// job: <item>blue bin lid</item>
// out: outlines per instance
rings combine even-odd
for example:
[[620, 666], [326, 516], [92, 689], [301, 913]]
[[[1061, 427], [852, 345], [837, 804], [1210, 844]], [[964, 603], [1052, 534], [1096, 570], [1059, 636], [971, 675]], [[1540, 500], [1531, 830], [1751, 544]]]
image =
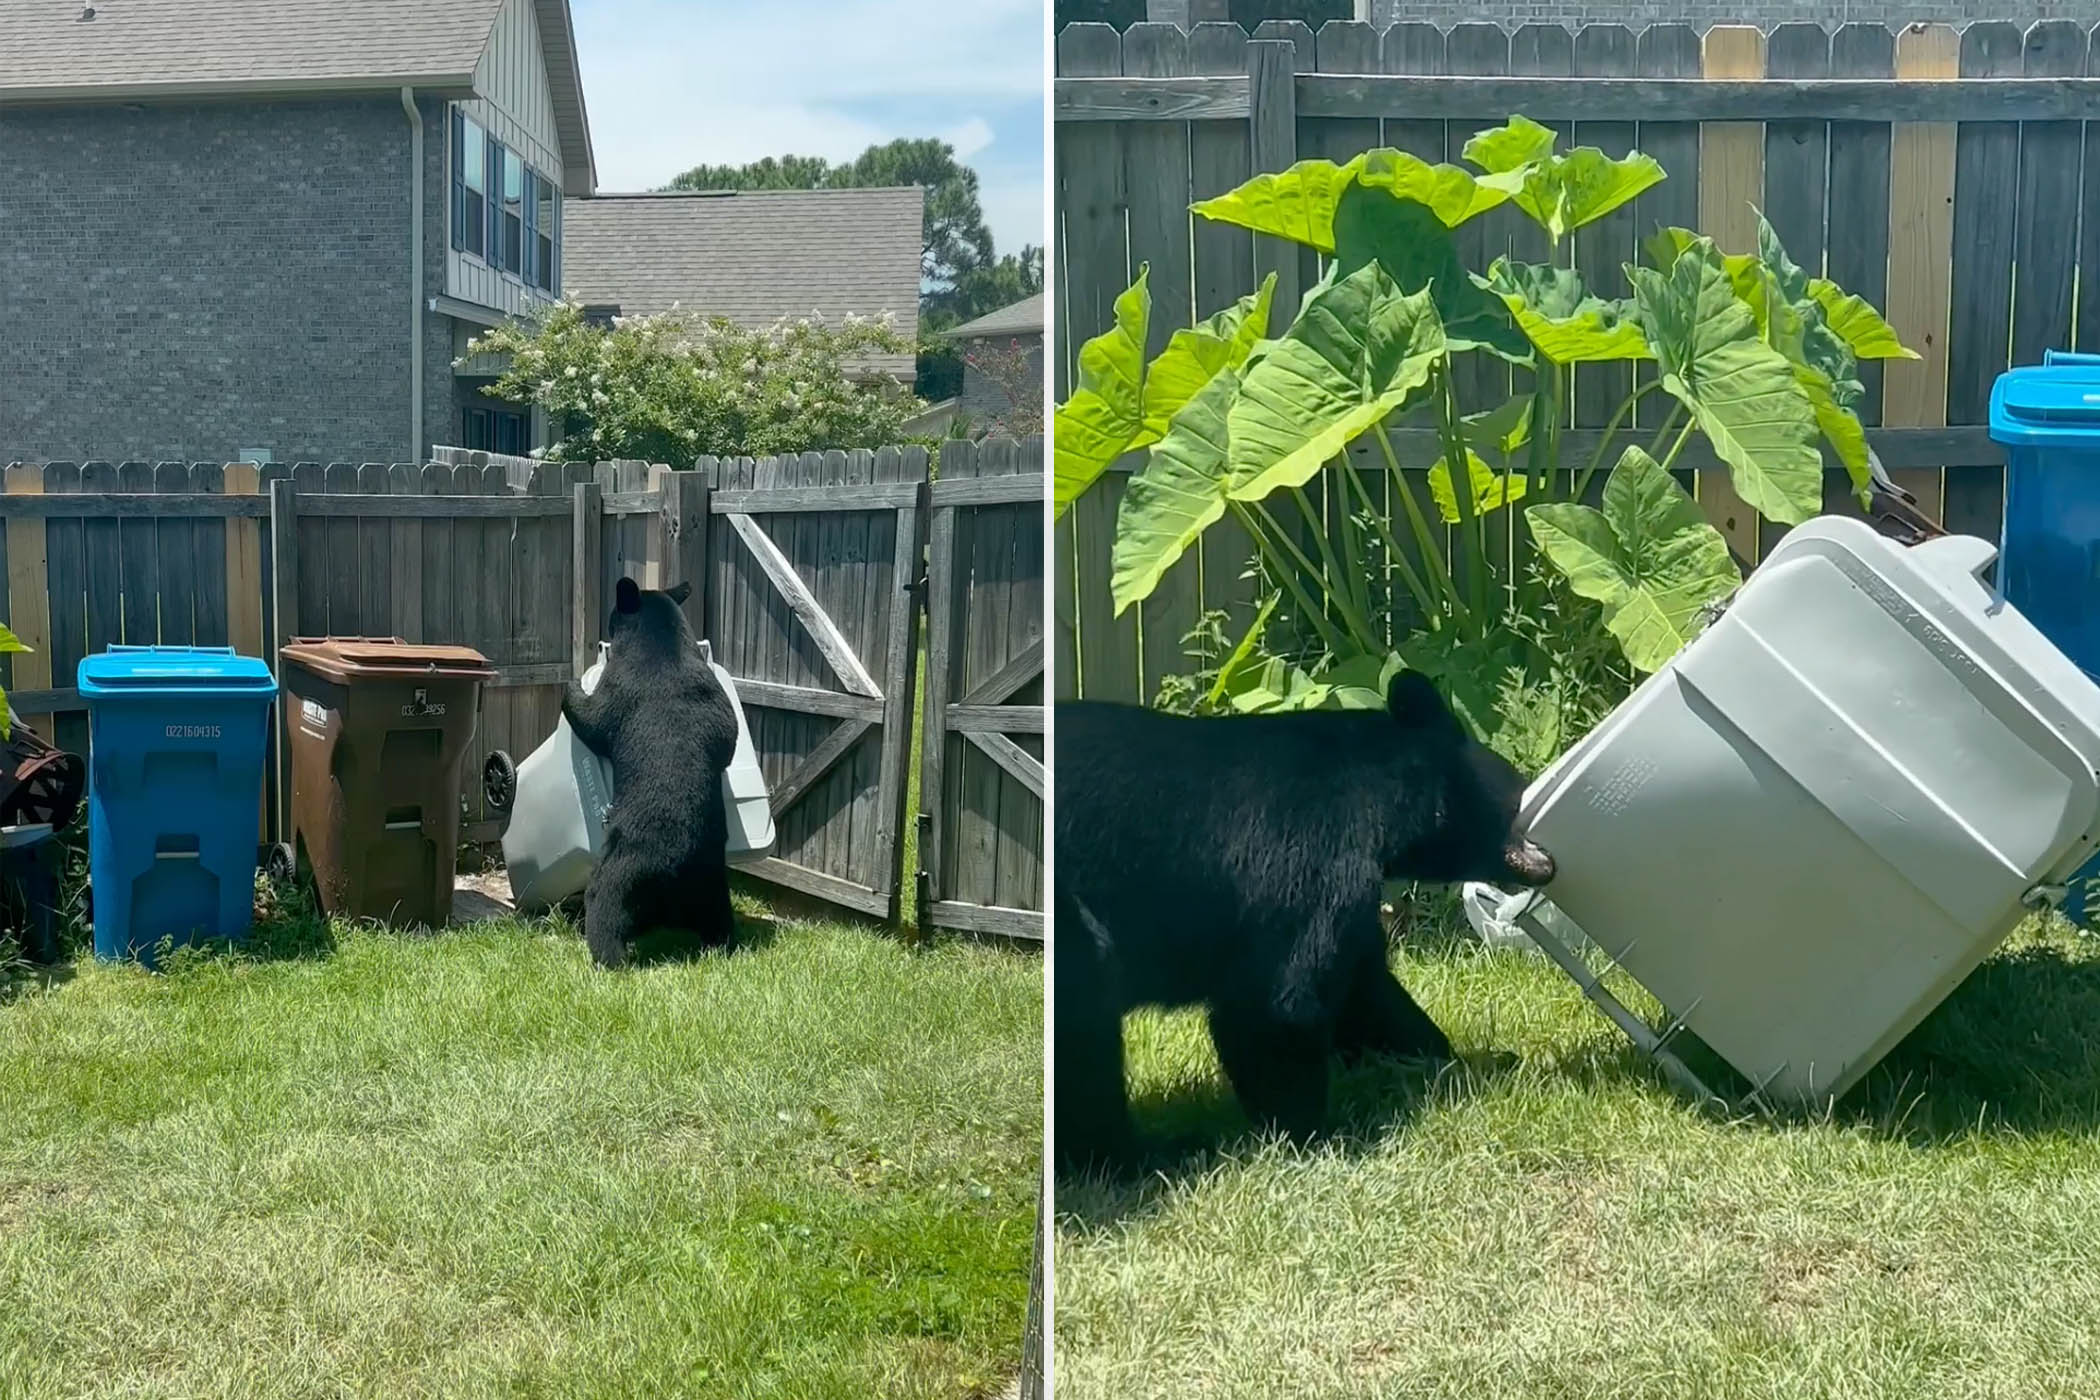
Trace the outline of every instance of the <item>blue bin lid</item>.
[[135, 646], [117, 645], [82, 659], [77, 668], [77, 686], [84, 698], [205, 692], [267, 697], [275, 695], [278, 686], [266, 663], [258, 658], [239, 655], [231, 647]]
[[2063, 446], [2090, 449], [2100, 448], [2100, 357], [2052, 356], [2046, 364], [2013, 369], [1997, 377], [1990, 402], [1989, 425], [1993, 441], [2013, 446]]

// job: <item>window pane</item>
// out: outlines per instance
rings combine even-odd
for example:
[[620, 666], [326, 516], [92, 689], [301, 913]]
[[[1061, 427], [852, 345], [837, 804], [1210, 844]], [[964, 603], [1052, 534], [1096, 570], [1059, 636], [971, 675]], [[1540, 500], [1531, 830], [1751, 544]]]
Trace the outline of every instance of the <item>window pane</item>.
[[541, 289], [552, 291], [555, 286], [555, 234], [559, 193], [551, 181], [542, 176], [538, 183], [539, 209], [537, 228], [539, 248], [535, 282]]
[[515, 209], [522, 199], [524, 165], [516, 152], [505, 149], [503, 155], [504, 198], [506, 205]]
[[485, 132], [475, 123], [468, 119], [464, 124], [463, 152], [461, 162], [467, 188], [478, 193], [486, 190], [486, 171]]

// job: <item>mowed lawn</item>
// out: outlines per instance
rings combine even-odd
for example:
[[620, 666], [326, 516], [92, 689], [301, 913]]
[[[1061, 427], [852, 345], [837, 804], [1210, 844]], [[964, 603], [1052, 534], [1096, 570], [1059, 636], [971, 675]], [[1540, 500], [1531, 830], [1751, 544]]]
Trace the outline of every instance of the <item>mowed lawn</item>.
[[1185, 1014], [1134, 1019], [1132, 1069], [1143, 1121], [1158, 1132], [1221, 1132], [1226, 1147], [1136, 1186], [1059, 1182], [1055, 1336], [1060, 1400], [1139, 1400], [1143, 1397], [1444, 1397], [1459, 1400], [1973, 1397], [2100, 1396], [2100, 945], [2059, 924], [2030, 926], [1973, 977], [1851, 1098], [1826, 1115], [1729, 1122], [1703, 1115], [1666, 1090], [1627, 1043], [1544, 959], [1454, 942], [1395, 954], [1402, 978], [1450, 1031], [1466, 1063], [1436, 1078], [1386, 1065], [1339, 1077], [1347, 1132], [1309, 1151], [1253, 1140], [1222, 1087], [1199, 1020]]
[[914, 949], [868, 928], [750, 918], [749, 951], [604, 973], [591, 968], [576, 931], [562, 922], [506, 920], [426, 937], [351, 929], [275, 937], [277, 957], [180, 959], [165, 976], [78, 960], [55, 985], [0, 999], [0, 1397], [560, 1396], [963, 1397], [999, 1394], [1018, 1367], [1040, 1157], [1042, 962], [1033, 953], [952, 942]]

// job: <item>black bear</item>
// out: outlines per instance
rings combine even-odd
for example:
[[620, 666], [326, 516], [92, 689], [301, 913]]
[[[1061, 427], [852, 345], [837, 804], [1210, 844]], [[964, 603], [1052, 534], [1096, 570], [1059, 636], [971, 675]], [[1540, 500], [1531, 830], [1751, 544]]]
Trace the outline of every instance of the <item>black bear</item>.
[[656, 926], [692, 932], [708, 947], [732, 947], [734, 936], [726, 852], [728, 830], [724, 776], [735, 751], [737, 724], [733, 706], [697, 647], [680, 607], [691, 594], [688, 582], [666, 591], [643, 590], [624, 577], [617, 585], [606, 668], [591, 694], [571, 682], [564, 693], [563, 714], [577, 738], [612, 765], [614, 798], [607, 820], [605, 842], [585, 894], [585, 939], [600, 966], [620, 966], [634, 936]]
[[1120, 1021], [1132, 1007], [1203, 1004], [1221, 1065], [1248, 1115], [1304, 1138], [1325, 1124], [1329, 1053], [1448, 1059], [1450, 1043], [1390, 972], [1378, 905], [1384, 879], [1543, 885], [1554, 875], [1551, 857], [1514, 831], [1524, 780], [1511, 766], [1467, 736], [1427, 679], [1402, 671], [1390, 685], [1385, 709], [1198, 720], [1120, 705], [1067, 703], [1056, 706], [1055, 899], [1055, 1133], [1059, 1158], [1069, 1167], [1115, 1164], [1132, 1147]]

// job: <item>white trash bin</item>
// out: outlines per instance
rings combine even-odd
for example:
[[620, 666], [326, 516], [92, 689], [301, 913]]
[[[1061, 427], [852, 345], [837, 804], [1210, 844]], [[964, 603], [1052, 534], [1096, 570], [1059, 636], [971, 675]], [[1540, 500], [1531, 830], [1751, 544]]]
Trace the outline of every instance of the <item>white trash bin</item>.
[[[583, 890], [604, 841], [605, 816], [614, 798], [612, 766], [578, 741], [563, 718], [548, 739], [517, 767], [515, 797], [502, 844], [514, 901], [520, 910], [545, 909]], [[776, 842], [768, 793], [739, 697], [727, 671], [712, 661], [711, 646], [704, 640], [697, 644], [736, 711], [737, 744], [726, 778], [729, 862], [733, 865], [757, 861], [771, 854]], [[581, 688], [589, 694], [602, 676], [609, 644], [601, 644], [599, 660], [580, 679]]]
[[[2093, 854], [2100, 818], [2100, 689], [1979, 577], [1996, 552], [1979, 538], [1949, 537], [1906, 548], [1853, 518], [1823, 517], [1789, 533], [1717, 621], [1530, 787], [1521, 824], [1556, 859], [1558, 874], [1542, 895], [1694, 1034], [1772, 1099], [1819, 1102], [1845, 1093]], [[1540, 920], [1520, 899], [1495, 911], [1542, 942]], [[1554, 956], [1595, 997], [1578, 961]], [[1642, 1040], [1607, 994], [1598, 1003]]]

